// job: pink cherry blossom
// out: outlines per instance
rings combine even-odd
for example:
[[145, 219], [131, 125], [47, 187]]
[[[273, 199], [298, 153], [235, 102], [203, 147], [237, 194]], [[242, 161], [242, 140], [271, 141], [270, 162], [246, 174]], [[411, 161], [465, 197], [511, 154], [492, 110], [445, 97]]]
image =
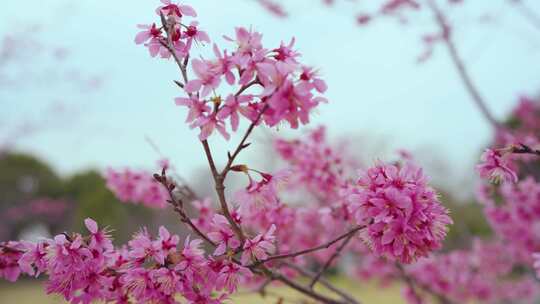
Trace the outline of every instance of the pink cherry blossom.
[[107, 182], [107, 187], [116, 195], [118, 199], [124, 202], [141, 203], [148, 207], [161, 209], [166, 207], [166, 202], [167, 192], [162, 186], [157, 183], [149, 172], [143, 171], [137, 171], [129, 169], [117, 170], [109, 168], [106, 173], [105, 178]]
[[518, 178], [516, 173], [510, 168], [508, 161], [508, 156], [504, 155], [500, 152], [496, 150], [488, 149], [482, 154], [482, 163], [477, 166], [477, 170], [481, 177], [490, 179], [495, 182], [501, 181], [510, 182], [517, 182]]
[[184, 33], [187, 38], [187, 44], [191, 45], [193, 41], [210, 43], [210, 39], [207, 33], [198, 29], [198, 22], [194, 21], [190, 23], [190, 24], [187, 28]]
[[275, 250], [274, 242], [275, 238], [274, 234], [276, 229], [276, 225], [272, 225], [266, 233], [257, 235], [255, 238], [246, 240], [243, 246], [243, 251], [241, 261], [243, 265], [247, 265], [253, 257], [258, 260], [263, 260], [268, 258], [268, 253], [273, 253]]
[[193, 93], [198, 91], [202, 89], [200, 93], [201, 98], [207, 97], [206, 96], [220, 85], [221, 80], [220, 78], [221, 74], [219, 70], [215, 68], [215, 65], [208, 61], [197, 59], [192, 59], [192, 66], [193, 70], [197, 77], [197, 79], [192, 80], [187, 83], [185, 88], [187, 93]]
[[196, 17], [197, 15], [194, 9], [190, 6], [186, 5], [182, 5], [175, 3], [170, 0], [160, 0], [164, 5], [156, 9], [157, 14], [163, 13], [163, 15], [172, 17], [179, 21], [184, 16]]
[[175, 104], [181, 106], [185, 106], [189, 108], [189, 112], [185, 122], [188, 123], [192, 123], [201, 119], [204, 118], [205, 113], [209, 113], [211, 109], [204, 100], [200, 100], [196, 95], [192, 95], [192, 96], [188, 98], [184, 98], [180, 97], [175, 99]]
[[230, 118], [231, 127], [233, 132], [237, 131], [239, 125], [240, 119], [239, 113], [246, 117], [253, 121], [254, 117], [253, 111], [246, 105], [254, 98], [250, 95], [242, 95], [238, 96], [230, 95], [226, 98], [225, 104], [218, 114], [218, 118], [223, 119]]
[[533, 253], [534, 265], [533, 263], [534, 270], [535, 268], [537, 278], [540, 278], [540, 253]]
[[235, 234], [231, 228], [229, 223], [227, 219], [222, 215], [216, 214], [213, 218], [212, 228], [210, 233], [207, 234], [210, 239], [218, 244], [214, 253], [215, 256], [219, 256], [224, 254], [229, 249], [236, 249], [241, 245], [239, 240], [236, 238]]
[[441, 205], [435, 191], [427, 185], [427, 179], [423, 174], [422, 170], [409, 162], [403, 166], [380, 164], [362, 172], [357, 182], [358, 187], [349, 194], [350, 208], [353, 213], [358, 224], [368, 224], [368, 229], [362, 232], [362, 237], [375, 252], [388, 258], [397, 260], [403, 263], [410, 263], [421, 257], [426, 256], [432, 251], [440, 248], [447, 231], [447, 226], [453, 222], [448, 215], [448, 210]]

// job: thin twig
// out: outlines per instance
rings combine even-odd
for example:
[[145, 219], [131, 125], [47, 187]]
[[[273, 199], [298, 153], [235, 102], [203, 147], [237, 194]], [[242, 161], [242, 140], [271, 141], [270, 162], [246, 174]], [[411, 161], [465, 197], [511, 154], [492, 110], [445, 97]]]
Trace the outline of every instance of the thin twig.
[[413, 297], [415, 297], [416, 302], [423, 303], [422, 299], [418, 293], [416, 287], [420, 288], [425, 292], [432, 295], [442, 304], [453, 304], [453, 302], [445, 296], [435, 291], [428, 286], [423, 284], [421, 284], [415, 281], [414, 278], [407, 274], [403, 267], [400, 263], [396, 262], [395, 265], [399, 272], [400, 276], [407, 285], [411, 289]]
[[[335, 286], [327, 280], [325, 278], [321, 277], [318, 281], [326, 288], [331, 291], [340, 296], [345, 300], [352, 304], [361, 304], [360, 302], [345, 292]], [[284, 265], [295, 270], [299, 272], [303, 275], [309, 278], [313, 278], [316, 274], [293, 263], [285, 262]]]
[[445, 16], [438, 6], [435, 0], [427, 0], [428, 5], [435, 15], [435, 18], [440, 29], [443, 34], [443, 41], [450, 54], [450, 56], [467, 91], [487, 121], [491, 124], [493, 128], [498, 129], [501, 127], [498, 121], [494, 117], [488, 107], [484, 99], [475, 85], [452, 39], [452, 30], [447, 21]]
[[318, 246], [303, 250], [291, 253], [284, 254], [271, 256], [264, 260], [256, 262], [255, 265], [263, 264], [270, 261], [295, 257], [309, 253], [328, 248], [341, 240], [347, 238], [351, 235], [353, 235], [362, 229], [366, 228], [366, 224], [361, 226], [358, 226], [354, 228], [334, 239]]
[[533, 10], [524, 3], [524, 1], [520, 0], [509, 0], [510, 4], [515, 7], [522, 16], [533, 26], [538, 30], [540, 30], [540, 15]]
[[258, 124], [264, 113], [268, 108], [268, 105], [265, 105], [261, 110], [258, 115], [256, 119], [250, 125], [246, 131], [242, 139], [233, 153], [234, 154], [229, 154], [228, 161], [224, 169], [222, 170], [221, 175], [225, 178], [230, 170], [231, 166], [233, 165], [234, 161], [238, 155], [243, 149], [247, 148], [246, 142], [248, 138], [257, 124]]
[[242, 230], [235, 221], [230, 212], [226, 200], [224, 190], [225, 192], [224, 179], [223, 175], [218, 173], [207, 139], [202, 141], [204, 149], [210, 168], [215, 183], [215, 187], [223, 214], [227, 219], [229, 223], [238, 237], [243, 244], [245, 238], [244, 234]]
[[520, 143], [519, 146], [515, 145], [511, 146], [510, 151], [514, 154], [528, 154], [533, 155], [540, 156], [540, 150], [536, 149], [534, 149], [524, 144]]
[[170, 183], [166, 175], [165, 170], [163, 170], [161, 175], [155, 174], [154, 179], [162, 185], [167, 191], [169, 198], [168, 202], [173, 206], [174, 211], [180, 215], [181, 221], [185, 223], [198, 235], [211, 245], [215, 247], [217, 245], [213, 241], [194, 224], [184, 210], [184, 206], [183, 201], [179, 200], [175, 197], [174, 192], [173, 192], [175, 188], [174, 183]]
[[[236, 233], [243, 243], [245, 237], [240, 227], [236, 224], [229, 211], [224, 192], [225, 188], [224, 183], [226, 176], [230, 169], [235, 159], [241, 151], [247, 147], [246, 140], [252, 132], [254, 128], [259, 122], [269, 105], [265, 105], [254, 122], [250, 125], [240, 143], [232, 155], [229, 154], [229, 158], [227, 164], [223, 170], [219, 173], [216, 166], [209, 146], [207, 141], [202, 141], [203, 146], [214, 180], [222, 211]], [[280, 274], [277, 274], [266, 268], [265, 265], [250, 265], [249, 268], [255, 273], [265, 275], [272, 281], [277, 280], [317, 301], [329, 304], [347, 304], [327, 297], [291, 280]], [[176, 83], [181, 87], [188, 83], [187, 71], [189, 56], [185, 56], [183, 64], [174, 49], [170, 34], [170, 30], [168, 23], [163, 14], [160, 14], [162, 23], [167, 35], [167, 43], [160, 41], [162, 45], [168, 49], [180, 69], [184, 83]], [[217, 246], [208, 237], [193, 224], [185, 212], [181, 202], [176, 201], [172, 192], [174, 188], [165, 183], [171, 199], [169, 202], [175, 207], [175, 211], [179, 213], [183, 222], [185, 222], [200, 236], [213, 246]], [[253, 85], [258, 83], [258, 81], [254, 81], [240, 88], [237, 96]], [[233, 262], [240, 264], [239, 261], [233, 258]], [[162, 175], [166, 175], [163, 171]], [[189, 97], [192, 94], [188, 93]]]
[[418, 294], [416, 287], [415, 281], [408, 275], [406, 273], [403, 267], [400, 263], [396, 262], [395, 265], [399, 272], [402, 279], [407, 285], [411, 291], [412, 296], [413, 296], [416, 303], [423, 303], [423, 301], [422, 297]]
[[275, 279], [309, 296], [314, 299], [326, 304], [347, 304], [345, 303], [328, 297], [314, 291], [309, 288], [298, 283], [280, 274], [274, 274], [274, 279]]
[[326, 270], [330, 267], [332, 263], [336, 258], [340, 256], [341, 253], [346, 246], [350, 241], [354, 235], [355, 234], [349, 234], [333, 254], [326, 262], [324, 265], [315, 276], [312, 280], [310, 284], [309, 283], [310, 288], [313, 288], [314, 286], [321, 277]]

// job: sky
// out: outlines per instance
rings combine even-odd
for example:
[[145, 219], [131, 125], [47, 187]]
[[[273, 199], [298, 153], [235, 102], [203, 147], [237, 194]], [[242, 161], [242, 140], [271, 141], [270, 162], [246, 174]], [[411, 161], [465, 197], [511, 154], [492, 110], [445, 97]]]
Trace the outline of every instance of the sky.
[[[174, 106], [173, 98], [183, 95], [171, 80], [180, 78], [173, 63], [150, 57], [145, 48], [134, 44], [133, 39], [137, 31], [136, 24], [156, 22], [155, 8], [159, 1], [28, 0], [22, 10], [19, 1], [7, 1], [0, 12], [0, 35], [27, 35], [28, 25], [39, 24], [40, 31], [35, 34], [45, 48], [61, 49], [62, 60], [37, 55], [37, 47], [29, 45], [22, 63], [22, 83], [0, 87], [0, 138], [6, 138], [23, 122], [37, 122], [36, 132], [25, 136], [15, 136], [15, 149], [38, 154], [49, 162], [62, 174], [71, 174], [81, 169], [131, 166], [150, 169], [161, 156], [170, 157], [178, 172], [188, 176], [206, 165], [196, 130], [191, 130], [184, 122], [187, 110]], [[429, 12], [411, 14], [407, 25], [388, 17], [360, 28], [354, 24], [354, 13], [370, 9], [369, 4], [362, 6], [345, 1], [330, 9], [311, 0], [286, 1], [291, 18], [278, 19], [265, 12], [253, 0], [194, 0], [189, 2], [197, 11], [201, 29], [207, 30], [214, 42], [224, 46], [223, 34], [233, 35], [235, 26], [251, 27], [264, 34], [264, 45], [274, 46], [293, 37], [305, 63], [318, 68], [330, 87], [326, 95], [330, 102], [317, 108], [310, 125], [297, 131], [273, 130], [269, 133], [286, 136], [301, 136], [305, 130], [320, 125], [326, 125], [331, 138], [349, 140], [354, 153], [364, 159], [387, 158], [390, 152], [401, 149], [417, 152], [421, 161], [444, 164], [430, 166], [430, 174], [451, 179], [454, 185], [470, 181], [480, 152], [490, 141], [492, 131], [467, 94], [445, 49], [439, 45], [430, 60], [420, 65], [415, 60], [423, 52], [420, 35], [437, 30]], [[522, 94], [534, 95], [540, 91], [540, 33], [504, 0], [465, 1], [465, 5], [451, 9], [449, 15], [455, 27], [456, 44], [476, 84], [496, 117], [503, 120]], [[215, 151], [231, 149], [238, 140], [233, 137], [229, 143], [215, 137], [210, 141]], [[92, 85], [74, 85], [65, 79], [67, 74]], [[540, 13], [540, 2], [528, 0], [529, 6]], [[51, 104], [63, 104], [61, 115], [51, 109]], [[263, 142], [269, 132], [255, 134], [255, 139]], [[259, 150], [253, 149], [247, 158], [256, 159]], [[158, 147], [159, 153], [148, 141]]]

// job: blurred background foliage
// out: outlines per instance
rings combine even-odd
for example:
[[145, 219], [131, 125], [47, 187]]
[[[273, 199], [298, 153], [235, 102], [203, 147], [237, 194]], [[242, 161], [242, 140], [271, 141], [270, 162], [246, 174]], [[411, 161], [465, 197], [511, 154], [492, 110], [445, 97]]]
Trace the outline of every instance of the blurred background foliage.
[[67, 177], [61, 177], [44, 161], [30, 154], [14, 153], [9, 152], [0, 156], [0, 221], [0, 240], [20, 239], [26, 237], [54, 235], [66, 231], [81, 231], [84, 219], [90, 217], [98, 221], [100, 225], [114, 227], [113, 235], [118, 243], [127, 241], [134, 232], [142, 226], [146, 226], [150, 229], [156, 228], [158, 217], [161, 224], [166, 224], [173, 221], [159, 211], [151, 210], [142, 206], [122, 203], [106, 188], [105, 181], [99, 172], [92, 170], [83, 171]]

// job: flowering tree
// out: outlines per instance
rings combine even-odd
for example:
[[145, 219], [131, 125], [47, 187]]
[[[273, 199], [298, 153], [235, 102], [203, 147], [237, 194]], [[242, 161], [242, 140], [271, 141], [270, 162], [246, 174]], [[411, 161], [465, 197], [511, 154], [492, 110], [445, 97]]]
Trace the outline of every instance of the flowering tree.
[[[442, 303], [459, 303], [472, 300], [491, 303], [535, 299], [532, 277], [523, 272], [515, 279], [513, 267], [518, 262], [532, 270], [532, 252], [539, 249], [533, 244], [518, 256], [500, 243], [477, 241], [472, 248], [434, 255], [435, 250], [440, 249], [452, 219], [420, 167], [406, 154], [395, 162], [377, 162], [355, 174], [349, 166], [356, 162], [326, 142], [324, 128], [317, 128], [298, 140], [277, 139], [274, 143], [275, 152], [286, 162], [287, 167], [272, 173], [259, 171], [256, 165], [238, 163], [237, 158], [250, 144], [250, 136], [256, 128], [288, 126], [294, 129], [309, 123], [311, 112], [327, 101], [323, 96], [327, 88], [317, 70], [301, 63], [294, 38], [275, 47], [264, 47], [262, 33], [238, 26], [232, 36], [225, 36], [224, 48], [219, 40], [213, 43], [195, 20], [197, 13], [192, 7], [164, 0], [156, 12], [157, 23], [141, 26], [134, 42], [146, 47], [151, 56], [171, 60], [178, 66], [180, 79], [175, 82], [183, 93], [174, 103], [188, 109], [186, 124], [199, 131], [199, 139], [213, 179], [217, 200], [215, 206], [210, 198], [200, 198], [184, 183], [180, 183], [170, 176], [168, 163], [163, 163], [161, 173], [111, 170], [106, 175], [109, 188], [123, 201], [141, 202], [150, 207], [172, 209], [192, 233], [182, 241], [163, 226], [155, 237], [143, 227], [126, 245], [114, 247], [109, 232], [91, 219], [85, 219], [86, 234], [64, 233], [40, 242], [11, 241], [0, 244], [0, 276], [10, 281], [16, 281], [22, 273], [32, 276], [47, 275], [46, 292], [60, 294], [71, 303], [89, 303], [94, 301], [152, 303], [223, 303], [242, 286], [262, 293], [269, 284], [280, 283], [301, 293], [317, 303], [361, 303], [325, 278], [325, 273], [346, 255], [351, 257], [354, 270], [349, 275], [359, 278], [378, 278], [386, 281], [397, 280], [405, 283], [404, 296], [412, 303], [435, 301]], [[481, 175], [511, 183], [520, 178], [508, 155], [540, 154], [527, 144], [487, 151], [479, 168]], [[219, 135], [228, 140], [231, 132], [240, 133], [241, 139], [227, 155], [227, 162], [221, 166], [215, 160], [210, 140]], [[226, 191], [226, 181], [233, 173], [246, 177], [246, 186], [232, 192]], [[210, 58], [198, 57], [196, 53], [210, 47], [214, 55]], [[289, 193], [304, 193], [301, 204], [294, 204]], [[316, 285], [324, 286], [332, 295], [320, 292]], [[521, 195], [509, 190], [508, 197]], [[192, 215], [190, 204], [199, 212]]]

